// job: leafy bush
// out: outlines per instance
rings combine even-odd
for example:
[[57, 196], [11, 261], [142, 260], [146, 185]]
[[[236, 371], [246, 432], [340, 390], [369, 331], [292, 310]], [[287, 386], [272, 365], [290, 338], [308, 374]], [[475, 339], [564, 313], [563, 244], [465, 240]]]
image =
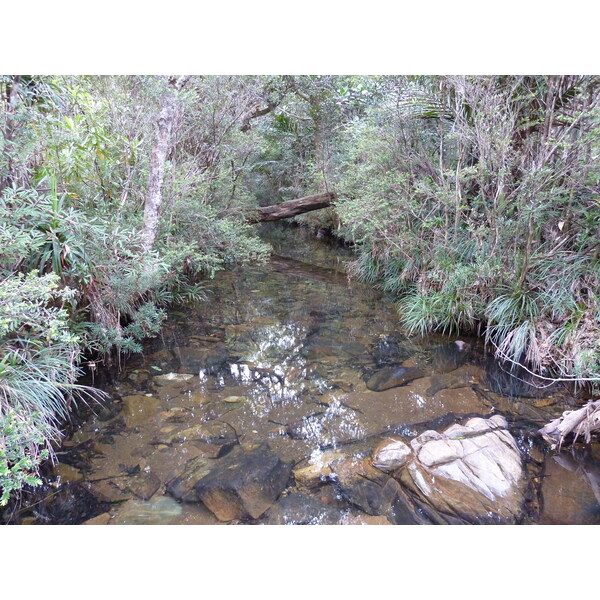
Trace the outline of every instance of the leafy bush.
[[3, 488], [3, 503], [10, 492], [18, 489], [24, 483], [35, 485], [37, 481], [35, 474], [40, 461], [52, 455], [52, 442], [60, 438], [60, 425], [67, 417], [72, 400], [93, 396], [94, 391], [74, 383], [80, 372], [76, 365], [79, 354], [79, 340], [69, 329], [68, 312], [65, 307], [73, 299], [75, 292], [68, 288], [60, 289], [58, 276], [54, 273], [41, 276], [32, 273], [25, 277], [21, 273], [0, 281], [0, 420], [3, 432], [0, 438], [0, 476]]
[[25, 419], [16, 411], [11, 409], [4, 413], [0, 413], [0, 506], [6, 505], [12, 494], [21, 490], [24, 485], [36, 486], [42, 483], [36, 474], [42, 461], [48, 459], [49, 453], [47, 449], [39, 450], [40, 446], [44, 446], [46, 423], [38, 421], [39, 415], [33, 414], [29, 415], [29, 419]]

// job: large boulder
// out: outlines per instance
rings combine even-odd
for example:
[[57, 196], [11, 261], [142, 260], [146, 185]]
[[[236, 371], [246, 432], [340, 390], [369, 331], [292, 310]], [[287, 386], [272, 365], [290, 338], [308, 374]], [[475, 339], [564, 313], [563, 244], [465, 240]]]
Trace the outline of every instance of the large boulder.
[[410, 445], [399, 448], [402, 442], [398, 440], [390, 440], [387, 451], [385, 445], [378, 447], [371, 464], [383, 470], [388, 470], [396, 464], [400, 464], [392, 476], [402, 484], [422, 513], [427, 513], [431, 522], [446, 523], [517, 523], [523, 518], [528, 479], [517, 444], [507, 429], [507, 421], [497, 414], [489, 419], [471, 418], [464, 426], [452, 425], [442, 433], [427, 431], [411, 441]]
[[226, 521], [258, 518], [269, 509], [286, 487], [291, 474], [291, 464], [282, 461], [265, 443], [249, 451], [239, 447], [223, 458], [215, 460], [209, 473], [200, 479], [195, 486], [195, 491], [199, 499], [222, 521]]

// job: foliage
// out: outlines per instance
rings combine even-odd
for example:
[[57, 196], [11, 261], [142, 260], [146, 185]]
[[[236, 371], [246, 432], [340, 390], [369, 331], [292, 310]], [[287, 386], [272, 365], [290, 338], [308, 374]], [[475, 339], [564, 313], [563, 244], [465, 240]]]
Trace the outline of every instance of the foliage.
[[26, 420], [16, 411], [12, 409], [7, 412], [0, 414], [0, 506], [6, 505], [12, 494], [21, 490], [24, 485], [36, 486], [41, 484], [41, 480], [35, 475], [41, 462], [49, 457], [47, 448], [39, 452], [39, 447], [44, 444], [44, 423], [36, 424], [37, 415], [31, 415], [31, 420]]
[[600, 146], [598, 87], [593, 77], [432, 77], [384, 78], [385, 94], [368, 108], [366, 117], [346, 123], [345, 134], [348, 150], [340, 185], [340, 234], [358, 244], [359, 254], [352, 273], [399, 297], [399, 315], [410, 332], [483, 330], [501, 357], [525, 363], [538, 370], [550, 369], [565, 377], [588, 377], [600, 371], [598, 344], [600, 321], [597, 291], [600, 287], [597, 224], [600, 219], [597, 152]]
[[37, 482], [35, 474], [40, 461], [52, 454], [51, 442], [59, 438], [59, 425], [67, 416], [73, 399], [93, 395], [92, 390], [74, 383], [79, 371], [75, 364], [79, 351], [78, 340], [69, 329], [67, 304], [73, 300], [75, 292], [68, 288], [59, 289], [57, 274], [40, 276], [32, 273], [26, 277], [20, 274], [4, 279], [0, 284], [0, 419], [4, 433], [0, 440], [0, 474], [4, 491], [2, 501], [6, 500], [8, 494], [25, 483], [33, 485]]
[[91, 392], [75, 385], [82, 353], [139, 352], [143, 339], [157, 334], [168, 304], [206, 300], [206, 282], [223, 268], [267, 259], [271, 249], [245, 221], [254, 207], [331, 189], [337, 193], [336, 207], [295, 217], [303, 226], [328, 229], [354, 245], [358, 254], [350, 272], [397, 298], [400, 321], [412, 333], [476, 331], [505, 359], [569, 377], [586, 378], [600, 372], [600, 247], [598, 243], [600, 120], [598, 79], [590, 76], [392, 76], [194, 76], [177, 93], [171, 142], [165, 159], [159, 218], [154, 246], [144, 250], [142, 231], [156, 125], [169, 77], [0, 76], [0, 402], [2, 499], [34, 480], [36, 469], [67, 415], [71, 399]]

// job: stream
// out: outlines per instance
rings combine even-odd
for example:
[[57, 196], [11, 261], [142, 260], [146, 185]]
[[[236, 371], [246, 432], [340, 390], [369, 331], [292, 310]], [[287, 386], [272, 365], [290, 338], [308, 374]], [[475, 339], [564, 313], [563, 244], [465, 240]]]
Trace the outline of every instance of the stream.
[[[600, 524], [600, 449], [597, 444], [552, 452], [535, 431], [542, 425], [580, 404], [565, 387], [539, 389], [505, 372], [485, 350], [481, 340], [435, 335], [424, 338], [403, 336], [394, 304], [372, 286], [349, 280], [344, 269], [353, 252], [298, 228], [270, 225], [263, 233], [274, 249], [273, 259], [266, 265], [221, 272], [207, 285], [208, 301], [171, 309], [160, 335], [144, 344], [144, 353], [124, 358], [120, 369], [97, 369], [93, 383], [108, 393], [108, 400], [78, 409], [85, 418], [57, 451], [60, 462], [45, 474], [43, 498], [11, 514], [10, 522], [26, 524], [339, 524], [404, 524], [412, 522], [401, 510], [376, 511], [363, 492], [318, 467], [323, 456], [359, 460], [369, 456], [380, 441], [391, 435], [408, 440], [429, 429], [441, 430], [468, 417], [504, 415], [532, 481], [523, 524]], [[209, 510], [186, 480], [186, 474], [206, 475], [219, 463], [230, 479], [235, 468], [254, 472], [257, 462], [270, 473], [267, 479], [243, 484], [257, 489], [239, 493], [260, 508], [242, 516], [238, 506]], [[420, 375], [390, 389], [379, 380], [393, 368]], [[211, 491], [213, 501], [224, 503], [219, 493]]]

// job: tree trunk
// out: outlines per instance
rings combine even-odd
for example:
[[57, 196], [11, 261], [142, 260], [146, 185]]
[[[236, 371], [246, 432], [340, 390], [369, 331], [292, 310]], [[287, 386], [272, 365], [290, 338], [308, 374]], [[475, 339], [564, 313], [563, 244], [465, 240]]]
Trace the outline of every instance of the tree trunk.
[[143, 250], [148, 251], [152, 248], [156, 237], [160, 207], [162, 202], [162, 187], [165, 165], [172, 138], [177, 106], [177, 93], [185, 84], [190, 76], [182, 76], [177, 80], [169, 79], [170, 87], [165, 94], [162, 100], [160, 113], [156, 123], [156, 137], [152, 152], [147, 194], [145, 201], [142, 237]]
[[3, 180], [0, 176], [0, 190], [10, 186], [15, 182], [15, 174], [16, 170], [13, 158], [15, 154], [14, 141], [17, 126], [14, 118], [16, 113], [17, 97], [21, 76], [17, 75], [13, 79], [11, 83], [6, 85], [5, 111], [6, 115], [5, 125], [3, 133], [5, 144], [4, 151], [6, 158], [6, 174]]
[[297, 199], [289, 200], [273, 205], [259, 208], [254, 214], [247, 219], [247, 222], [251, 224], [262, 222], [274, 221], [282, 219], [290, 218], [296, 215], [324, 208], [329, 206], [336, 196], [334, 192], [327, 192]]

